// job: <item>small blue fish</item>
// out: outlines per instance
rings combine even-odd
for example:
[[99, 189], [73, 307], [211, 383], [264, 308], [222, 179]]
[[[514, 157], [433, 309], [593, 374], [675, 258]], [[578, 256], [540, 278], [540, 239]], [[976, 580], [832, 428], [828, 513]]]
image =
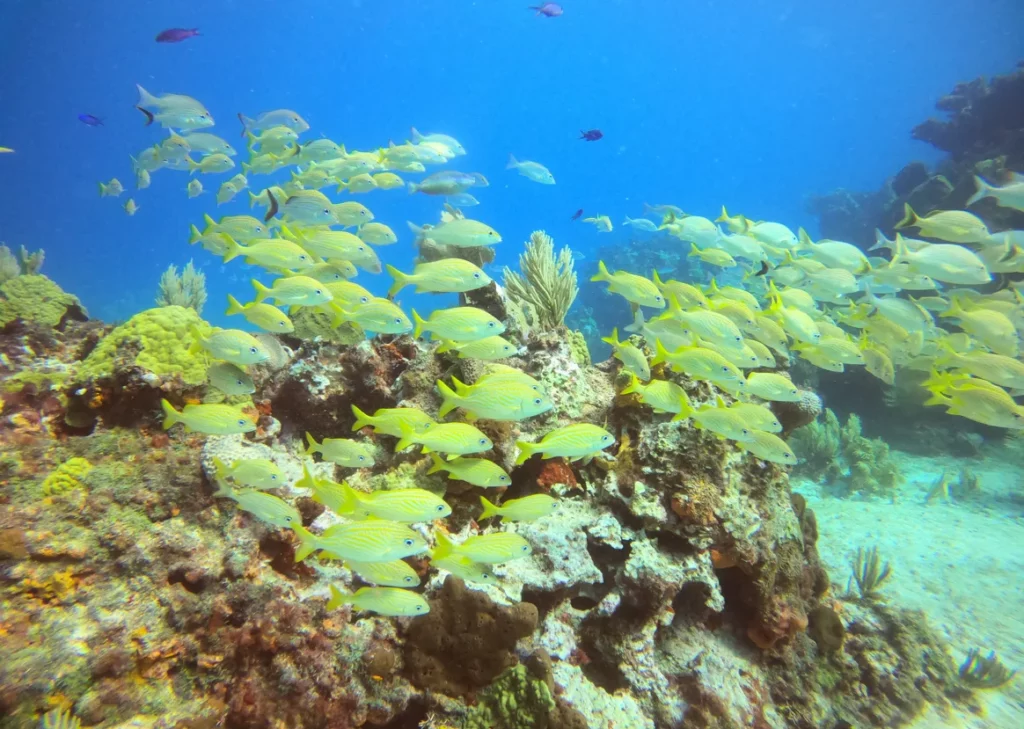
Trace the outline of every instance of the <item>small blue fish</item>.
[[79, 114], [77, 118], [79, 121], [88, 126], [95, 127], [104, 125], [103, 120], [91, 114]]

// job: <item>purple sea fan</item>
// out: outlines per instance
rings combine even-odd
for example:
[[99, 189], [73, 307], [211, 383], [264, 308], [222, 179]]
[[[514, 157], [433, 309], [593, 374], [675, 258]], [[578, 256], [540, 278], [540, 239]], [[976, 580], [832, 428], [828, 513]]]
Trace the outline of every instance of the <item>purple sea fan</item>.
[[161, 43], [175, 43], [180, 42], [192, 37], [200, 35], [198, 28], [184, 29], [186, 28], [171, 28], [160, 32], [156, 37], [156, 42]]

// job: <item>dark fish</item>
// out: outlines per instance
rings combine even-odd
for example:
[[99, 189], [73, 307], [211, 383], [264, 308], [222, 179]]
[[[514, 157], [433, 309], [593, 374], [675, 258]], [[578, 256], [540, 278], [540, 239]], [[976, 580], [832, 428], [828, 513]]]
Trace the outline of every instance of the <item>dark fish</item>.
[[90, 114], [79, 114], [77, 118], [81, 122], [86, 125], [94, 127], [104, 125], [102, 119]]
[[134, 107], [147, 117], [145, 125], [148, 126], [152, 124], [154, 120], [154, 114], [151, 112], [139, 106]]
[[585, 131], [581, 131], [580, 139], [590, 142], [600, 140], [603, 136], [603, 132], [598, 129], [593, 129]]
[[559, 4], [552, 2], [544, 2], [537, 6], [530, 6], [529, 9], [536, 10], [536, 15], [540, 16], [541, 15], [548, 17], [560, 17], [563, 13], [563, 9]]
[[767, 261], [762, 261], [761, 267], [759, 271], [754, 276], [763, 276], [768, 272], [769, 268]]
[[585, 211], [582, 209], [578, 209], [573, 215], [571, 218], [571, 221], [575, 221], [580, 219]]
[[264, 218], [264, 222], [268, 222], [278, 213], [279, 209], [278, 202], [272, 192], [267, 189], [267, 194], [269, 201], [268, 208]]
[[160, 32], [156, 37], [156, 42], [163, 43], [175, 43], [180, 42], [192, 37], [200, 35], [198, 28], [185, 29], [183, 28], [171, 28]]

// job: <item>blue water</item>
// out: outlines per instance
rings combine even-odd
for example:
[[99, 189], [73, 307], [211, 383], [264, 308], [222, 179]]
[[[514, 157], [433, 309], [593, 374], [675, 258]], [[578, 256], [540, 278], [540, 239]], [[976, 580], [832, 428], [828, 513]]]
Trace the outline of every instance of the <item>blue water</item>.
[[[225, 175], [204, 178], [209, 195], [186, 199], [187, 174], [161, 169], [149, 189], [131, 193], [142, 208], [135, 217], [126, 217], [119, 200], [98, 198], [96, 182], [116, 176], [131, 190], [135, 183], [128, 158], [160, 138], [135, 109], [137, 81], [153, 93], [180, 92], [202, 99], [218, 122], [213, 130], [242, 148], [236, 114], [292, 107], [312, 124], [307, 139], [323, 134], [356, 150], [404, 140], [410, 126], [455, 135], [470, 153], [450, 167], [484, 173], [492, 182], [471, 214], [502, 232], [497, 264], [513, 263], [530, 231], [540, 227], [582, 252], [630, 238], [624, 228], [604, 236], [568, 218], [578, 208], [609, 215], [618, 226], [625, 214], [637, 216], [643, 202], [672, 202], [695, 214], [713, 215], [723, 202], [746, 215], [814, 228], [803, 198], [838, 187], [873, 189], [908, 160], [936, 158], [929, 147], [910, 139], [909, 131], [957, 81], [1010, 70], [1021, 55], [1024, 6], [1018, 0], [817, 2], [652, 0], [567, 2], [560, 18], [535, 17], [524, 0], [348, 2], [255, 0], [188, 2], [6, 0], [1, 7], [0, 144], [17, 150], [0, 158], [0, 241], [47, 250], [46, 272], [102, 318], [122, 319], [151, 304], [161, 271], [194, 257], [208, 276], [208, 317], [217, 323], [226, 293], [248, 298], [253, 270], [238, 262], [225, 266], [201, 249], [187, 246], [188, 225], [202, 218], [249, 211], [243, 198], [217, 209], [212, 196]], [[434, 222], [439, 202], [394, 190], [356, 197], [401, 236], [399, 244], [381, 252], [385, 262], [408, 268], [414, 253], [405, 221]], [[546, 164], [558, 180], [555, 187], [537, 185], [503, 168], [509, 153]], [[175, 45], [156, 44], [155, 33], [172, 26], [199, 27], [203, 36]], [[387, 290], [388, 277], [360, 274], [359, 281], [379, 294]], [[579, 129], [602, 128], [606, 138], [593, 144], [578, 140]], [[88, 128], [76, 120], [81, 112], [105, 118], [105, 127]], [[252, 176], [250, 186], [261, 190], [270, 178]], [[423, 307], [445, 302], [404, 300]]]

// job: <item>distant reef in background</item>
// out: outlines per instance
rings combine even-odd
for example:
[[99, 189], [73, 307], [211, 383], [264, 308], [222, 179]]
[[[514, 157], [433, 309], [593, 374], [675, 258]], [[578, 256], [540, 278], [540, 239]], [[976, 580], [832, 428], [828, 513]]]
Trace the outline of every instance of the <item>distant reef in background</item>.
[[[982, 77], [958, 84], [936, 102], [936, 109], [944, 114], [945, 119], [930, 118], [914, 127], [911, 133], [914, 139], [926, 142], [946, 153], [947, 157], [931, 172], [923, 162], [911, 162], [885, 181], [879, 191], [863, 192], [840, 189], [808, 199], [808, 209], [819, 218], [821, 237], [852, 242], [866, 249], [875, 242], [876, 227], [891, 238], [896, 223], [902, 218], [906, 202], [920, 215], [936, 209], [962, 209], [975, 190], [974, 175], [978, 175], [995, 184], [1004, 184], [1008, 171], [1024, 171], [1024, 61], [1020, 61], [1015, 71], [986, 80]], [[996, 206], [993, 200], [987, 198], [972, 208], [986, 220], [993, 231], [1024, 228], [1024, 213]]]

